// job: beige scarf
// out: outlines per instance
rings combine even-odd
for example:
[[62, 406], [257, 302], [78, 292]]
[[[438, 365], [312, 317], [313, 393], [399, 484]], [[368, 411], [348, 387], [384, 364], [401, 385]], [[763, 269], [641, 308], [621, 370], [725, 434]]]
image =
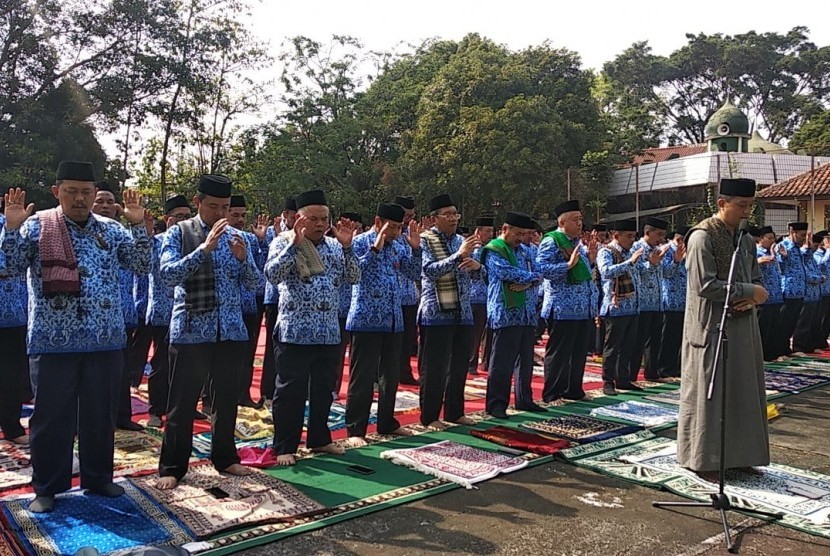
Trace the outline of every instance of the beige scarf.
[[[296, 264], [297, 271], [299, 276], [302, 281], [306, 282], [310, 281], [311, 277], [324, 273], [325, 269], [317, 248], [311, 240], [306, 237], [297, 247]], [[295, 233], [292, 229], [279, 235], [285, 237], [290, 243], [294, 243]]]

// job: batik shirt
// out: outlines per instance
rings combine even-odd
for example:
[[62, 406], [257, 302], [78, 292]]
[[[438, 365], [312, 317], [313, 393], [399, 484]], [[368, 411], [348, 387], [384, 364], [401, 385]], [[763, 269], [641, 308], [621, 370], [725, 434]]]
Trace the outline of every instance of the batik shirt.
[[785, 238], [781, 243], [787, 252], [786, 257], [777, 252], [776, 255], [781, 269], [782, 277], [781, 283], [784, 299], [795, 299], [804, 298], [806, 294], [807, 273], [804, 264], [804, 258], [801, 253], [800, 247], [795, 245], [793, 241], [789, 238]]
[[119, 272], [119, 286], [121, 301], [121, 307], [124, 318], [125, 326], [128, 330], [137, 328], [138, 320], [133, 293], [134, 274], [129, 270], [122, 268]]
[[296, 268], [297, 248], [285, 236], [278, 236], [270, 245], [268, 259], [265, 268], [265, 275], [270, 283], [277, 285], [279, 298], [278, 315], [274, 332], [275, 339], [282, 343], [309, 345], [335, 345], [340, 343], [340, 328], [338, 320], [339, 297], [340, 287], [342, 283], [355, 284], [360, 280], [360, 269], [351, 246], [344, 249], [337, 239], [324, 236], [317, 248], [325, 272], [311, 277], [306, 281], [301, 280]]
[[[762, 284], [768, 293], [768, 298], [764, 305], [782, 304], [784, 299], [782, 289], [782, 278], [778, 260], [776, 257], [771, 263], [759, 264], [762, 276]], [[756, 244], [756, 253], [758, 258], [770, 255], [770, 251]]]
[[145, 324], [149, 299], [149, 275], [134, 275], [133, 288], [133, 297], [139, 325]]
[[[265, 241], [265, 246], [263, 250], [264, 259], [267, 260], [271, 244], [277, 235], [288, 230], [283, 220], [281, 219], [280, 224], [281, 229], [277, 233], [273, 225], [269, 226], [266, 230]], [[264, 304], [269, 305], [279, 305], [279, 295], [277, 286], [273, 284], [269, 281], [265, 279], [264, 294]], [[264, 261], [263, 263], [263, 273], [264, 271]]]
[[[544, 294], [541, 315], [544, 319], [565, 320], [582, 320], [591, 319], [595, 315], [597, 302], [596, 295], [592, 288], [592, 280], [580, 283], [570, 283], [568, 279], [568, 258], [552, 238], [548, 237], [542, 240], [536, 257], [537, 265], [544, 279]], [[586, 254], [582, 251], [581, 258], [587, 268], [591, 268], [589, 260]]]
[[361, 274], [360, 280], [353, 288], [346, 326], [347, 330], [358, 332], [403, 332], [404, 326], [402, 312], [402, 279], [411, 281], [420, 276], [422, 260], [420, 247], [416, 252], [397, 241], [387, 242], [377, 255], [371, 249], [377, 238], [377, 231], [373, 229], [356, 237], [353, 243], [354, 254], [359, 263]]
[[239, 231], [246, 241], [247, 246], [253, 257], [253, 260], [259, 272], [258, 277], [259, 280], [256, 289], [252, 291], [243, 286], [241, 289], [242, 311], [243, 315], [253, 315], [258, 314], [257, 301], [257, 294], [261, 291], [264, 295], [264, 287], [265, 279], [262, 273], [264, 266], [260, 243], [258, 239], [253, 233], [245, 231]]
[[146, 324], [152, 326], [169, 327], [171, 319], [175, 288], [167, 286], [161, 278], [160, 269], [161, 250], [166, 232], [153, 236], [153, 254], [151, 271], [149, 275], [148, 308], [147, 306]]
[[686, 304], [687, 274], [687, 270], [685, 264], [685, 259], [675, 263], [674, 256], [677, 249], [677, 243], [671, 242], [668, 250], [661, 262], [663, 271], [661, 285], [662, 307], [662, 311], [679, 312], [684, 312]]
[[[503, 289], [507, 284], [512, 283], [523, 285], [541, 281], [542, 277], [541, 273], [536, 270], [535, 263], [531, 258], [531, 251], [525, 245], [520, 245], [514, 250], [518, 266], [514, 266], [507, 260], [493, 252], [488, 253], [485, 259], [485, 263], [488, 285], [487, 318], [488, 328], [495, 329], [520, 326], [535, 327], [537, 323], [536, 298], [530, 291], [535, 289], [535, 285], [525, 291], [526, 301], [521, 307], [507, 307]], [[529, 297], [533, 304], [527, 302]]]
[[[245, 262], [240, 261], [232, 254], [228, 234], [239, 233], [230, 227], [220, 238], [215, 249], [211, 252], [216, 296], [216, 307], [209, 311], [196, 313], [185, 310], [186, 293], [184, 283], [187, 278], [196, 273], [206, 257], [204, 250], [199, 248], [186, 255], [182, 255], [182, 230], [177, 224], [166, 232], [161, 251], [160, 274], [163, 281], [167, 286], [175, 288], [169, 336], [171, 344], [195, 344], [225, 341], [247, 341], [248, 337], [241, 310], [241, 287], [254, 292], [261, 278], [249, 248]], [[211, 229], [196, 215], [206, 237]]]
[[[27, 324], [27, 302], [28, 298], [25, 275], [8, 276], [6, 271], [2, 269], [5, 267], [3, 254], [0, 250], [0, 328], [21, 327]], [[5, 226], [5, 217], [0, 213], [0, 230]]]
[[6, 259], [6, 271], [15, 276], [23, 275], [28, 268], [29, 307], [28, 324], [28, 352], [32, 355], [47, 353], [76, 353], [119, 350], [126, 346], [125, 324], [121, 308], [119, 272], [122, 267], [137, 273], [146, 273], [150, 270], [151, 249], [144, 225], [132, 226], [128, 230], [111, 219], [92, 214], [84, 228], [69, 219], [65, 219], [80, 273], [81, 291], [79, 296], [58, 295], [50, 297], [43, 296], [39, 246], [41, 228], [40, 219], [36, 216], [27, 219], [18, 230], [0, 232], [0, 243]]
[[[458, 251], [464, 239], [459, 233], [449, 237], [434, 227], [430, 230], [435, 232], [444, 242], [450, 255], [445, 259], [437, 260], [427, 247], [426, 239], [421, 239], [422, 261], [422, 289], [420, 302], [418, 310], [418, 324], [424, 326], [473, 325], [473, 320], [470, 299], [470, 289], [471, 285], [470, 272], [457, 268], [463, 261]], [[459, 304], [459, 310], [450, 312], [441, 310], [438, 299], [435, 280], [450, 272], [454, 273], [458, 284]]]
[[637, 285], [637, 293], [639, 308], [639, 312], [662, 312], [662, 301], [661, 284], [663, 277], [663, 266], [660, 264], [652, 265], [648, 259], [649, 255], [661, 248], [661, 246], [651, 246], [643, 239], [639, 239], [632, 247], [632, 252], [642, 248], [644, 252], [637, 263], [639, 277], [639, 281]]
[[804, 265], [806, 274], [805, 303], [820, 302], [821, 294], [821, 286], [823, 279], [820, 269], [814, 258], [814, 251], [806, 247], [801, 247], [801, 253], [804, 261]]
[[[419, 302], [419, 298], [416, 281], [420, 279], [420, 271], [414, 279], [407, 278], [401, 273], [399, 278], [401, 293], [401, 302], [403, 306], [417, 306]], [[411, 255], [412, 251], [411, 247], [406, 239], [406, 237], [402, 235], [396, 239]], [[404, 229], [402, 233], [408, 233], [408, 229]]]
[[[632, 263], [628, 261], [634, 249], [624, 250], [615, 241], [607, 246], [600, 249], [597, 256], [597, 264], [602, 281], [602, 303], [600, 309], [600, 315], [604, 317], [613, 317], [635, 315], [639, 313], [638, 304], [639, 278], [640, 274], [637, 268], [637, 263]], [[614, 278], [628, 272], [634, 287], [634, 293], [628, 297], [614, 301]], [[611, 249], [617, 250], [621, 255], [623, 262], [615, 265]]]
[[[482, 268], [481, 270], [470, 272], [471, 285], [470, 294], [470, 301], [472, 305], [487, 305], [487, 284], [485, 280], [485, 275], [486, 271]], [[472, 256], [475, 260], [480, 262], [481, 248], [479, 247], [474, 250]]]
[[820, 248], [814, 252], [813, 256], [819, 271], [825, 279], [822, 282], [820, 287], [821, 293], [821, 297], [826, 297], [830, 296], [830, 250]]

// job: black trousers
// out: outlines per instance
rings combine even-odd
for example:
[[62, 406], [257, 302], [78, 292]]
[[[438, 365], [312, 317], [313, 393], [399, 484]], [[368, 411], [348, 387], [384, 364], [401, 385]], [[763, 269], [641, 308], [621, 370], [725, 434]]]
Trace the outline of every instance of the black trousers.
[[234, 432], [237, 414], [237, 400], [239, 388], [239, 361], [244, 353], [246, 342], [225, 341], [212, 343], [192, 344], [171, 344], [169, 348], [171, 377], [168, 410], [159, 465], [159, 476], [172, 476], [179, 480], [186, 474], [192, 449], [193, 422], [197, 404], [203, 385], [207, 387], [211, 411], [212, 440], [210, 458], [215, 468], [220, 471], [240, 461], [234, 441]]
[[118, 387], [117, 399], [117, 403], [114, 409], [114, 416], [116, 425], [123, 425], [130, 422], [132, 417], [132, 408], [130, 386], [131, 388], [131, 379], [128, 366], [131, 352], [130, 347], [136, 328], [129, 328], [126, 330], [127, 346], [122, 351], [123, 363], [121, 369], [120, 383]]
[[777, 347], [775, 357], [790, 355], [793, 351], [791, 347], [790, 340], [794, 334], [804, 302], [803, 298], [798, 299], [785, 299], [780, 312], [779, 318], [775, 327], [774, 337], [777, 339]]
[[830, 334], [830, 296], [826, 296], [821, 298], [814, 325], [815, 329], [814, 345], [814, 349], [828, 349], [827, 339]]
[[[487, 322], [487, 309], [486, 304], [471, 304], [474, 322], [473, 327], [473, 334], [471, 340], [470, 352], [471, 354], [468, 365], [468, 372], [477, 372], [479, 364], [479, 356], [482, 343], [484, 339]], [[485, 359], [483, 362], [484, 367], [488, 368], [489, 362]]]
[[328, 425], [328, 417], [332, 402], [332, 393], [337, 374], [337, 367], [339, 355], [339, 345], [305, 345], [276, 342], [275, 355], [277, 370], [276, 384], [272, 409], [275, 433], [273, 443], [273, 450], [276, 455], [295, 454], [300, 444], [305, 410], [305, 401], [309, 400], [309, 410], [306, 443], [307, 448], [317, 448], [331, 444], [331, 435]]
[[123, 350], [101, 351], [103, 352], [39, 354], [30, 357], [31, 376], [35, 395], [35, 409], [30, 421], [30, 441], [33, 489], [37, 495], [53, 495], [71, 489], [73, 446], [76, 433], [78, 437], [81, 488], [96, 489], [112, 482], [114, 443], [114, 410], [117, 390], [121, 382], [124, 361]]
[[680, 358], [683, 334], [685, 313], [680, 311], [667, 311], [662, 314], [662, 324], [659, 345], [658, 374], [661, 377], [680, 377], [681, 373]]
[[779, 351], [781, 342], [775, 335], [783, 304], [778, 303], [776, 304], [764, 304], [758, 307], [759, 312], [758, 319], [763, 352], [763, 357], [765, 361], [772, 361], [780, 355]]
[[418, 353], [418, 331], [416, 322], [417, 316], [417, 305], [402, 305], [402, 315], [404, 328], [403, 333], [402, 345], [399, 356], [399, 379], [403, 379], [413, 377], [411, 362], [411, 357]]
[[255, 313], [253, 314], [243, 314], [243, 321], [247, 330], [248, 338], [240, 364], [240, 388], [238, 398], [239, 403], [251, 401], [250, 389], [252, 384], [254, 360], [262, 319], [262, 313]]
[[25, 388], [21, 381], [22, 376], [28, 377], [29, 362], [26, 352], [27, 348], [26, 339], [27, 326], [0, 328], [0, 427], [6, 440], [10, 440], [24, 435], [25, 431], [20, 422], [21, 406], [25, 396]]
[[[532, 355], [535, 342], [535, 328], [526, 326], [513, 326], [493, 330], [493, 342], [488, 375], [486, 398], [486, 411], [490, 413], [506, 410], [509, 404], [512, 378], [518, 361], [522, 361], [520, 375], [529, 366], [531, 378], [533, 361]], [[522, 389], [518, 383], [516, 389], [517, 394], [516, 407], [520, 407], [518, 392]], [[532, 400], [521, 400], [528, 404], [532, 403]]]
[[606, 334], [603, 352], [603, 383], [612, 385], [629, 383], [636, 380], [636, 375], [632, 378], [630, 374], [631, 363], [638, 332], [637, 321], [639, 315], [628, 315], [626, 316], [608, 317], [604, 318]]
[[561, 398], [580, 399], [586, 395], [583, 387], [586, 353], [595, 328], [593, 320], [558, 320], [550, 319], [548, 324], [549, 336], [546, 346], [544, 365], [545, 378], [543, 392], [543, 401], [550, 402]]
[[[473, 333], [473, 325], [446, 325], [444, 326], [420, 326], [421, 350], [419, 361], [421, 424], [426, 425], [438, 420], [442, 407], [445, 420], [453, 422], [464, 416], [464, 389], [468, 367], [469, 357], [470, 338]], [[509, 368], [511, 373], [516, 360], [514, 356]]]
[[[339, 361], [337, 369], [337, 378], [333, 389], [333, 393], [339, 396], [344, 370], [346, 352], [352, 341], [351, 334], [346, 328], [347, 318], [339, 318], [340, 333], [339, 356]], [[394, 363], [397, 364], [397, 359]]]
[[[526, 328], [530, 337], [529, 341], [524, 335], [519, 343], [520, 350], [518, 357], [514, 363], [514, 373], [513, 371], [514, 383], [515, 405], [517, 409], [528, 408], [534, 405], [532, 387], [533, 369], [535, 361], [535, 345], [537, 341], [537, 327], [531, 326]], [[508, 383], [508, 399], [509, 397], [509, 381]]]
[[148, 378], [149, 414], [160, 417], [167, 414], [170, 383], [169, 332], [168, 326], [151, 326], [151, 332], [154, 349], [153, 357], [151, 359], [151, 371]]
[[805, 301], [802, 306], [793, 335], [793, 351], [808, 353], [813, 352], [815, 341], [814, 323], [816, 314], [819, 308], [820, 302], [807, 302]]
[[141, 383], [144, 373], [144, 369], [148, 359], [149, 350], [152, 340], [152, 327], [141, 323], [135, 330], [132, 335], [128, 340], [127, 372], [129, 377], [131, 387], [137, 387]]
[[350, 371], [345, 419], [348, 435], [354, 437], [365, 437], [367, 429], [374, 389], [374, 382], [378, 382], [378, 418], [377, 431], [381, 434], [387, 434], [399, 428], [401, 424], [394, 418], [394, 412], [399, 376], [395, 364], [399, 361], [402, 344], [403, 333], [368, 332], [352, 331], [351, 339]]
[[265, 311], [266, 333], [266, 345], [260, 387], [260, 394], [262, 399], [273, 399], [275, 385], [276, 369], [274, 335], [278, 313], [278, 304], [265, 304]]
[[629, 375], [632, 382], [637, 380], [641, 362], [643, 362], [645, 379], [659, 379], [658, 370], [659, 352], [663, 321], [661, 312], [640, 312], [637, 321], [637, 336], [631, 357], [629, 371]]

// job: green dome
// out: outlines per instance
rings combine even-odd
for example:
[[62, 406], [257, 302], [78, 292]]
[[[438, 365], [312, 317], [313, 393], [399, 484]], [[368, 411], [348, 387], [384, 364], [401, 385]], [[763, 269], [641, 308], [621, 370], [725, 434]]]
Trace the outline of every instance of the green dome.
[[711, 116], [706, 126], [705, 131], [706, 139], [733, 136], [744, 136], [749, 137], [749, 121], [746, 115], [728, 100], [727, 102]]

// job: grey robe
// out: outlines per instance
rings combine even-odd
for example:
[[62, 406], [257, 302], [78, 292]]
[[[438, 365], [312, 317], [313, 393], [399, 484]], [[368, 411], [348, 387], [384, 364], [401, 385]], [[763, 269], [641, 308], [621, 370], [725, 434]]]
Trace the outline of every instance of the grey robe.
[[[721, 409], [721, 379], [725, 375], [727, 383], [725, 468], [769, 465], [769, 446], [762, 348], [756, 309], [736, 314], [727, 321], [728, 342], [726, 366], [719, 369], [712, 401], [706, 398], [717, 346], [719, 322], [725, 298], [725, 279], [718, 279], [711, 236], [705, 231], [694, 231], [689, 238], [686, 260], [688, 282], [682, 353], [682, 379], [677, 442], [678, 448], [677, 461], [682, 466], [699, 472], [719, 470], [720, 419]], [[736, 282], [731, 300], [750, 298], [753, 284], [761, 284], [761, 274], [757, 263], [755, 242], [747, 233], [742, 239], [741, 250], [736, 267]]]

